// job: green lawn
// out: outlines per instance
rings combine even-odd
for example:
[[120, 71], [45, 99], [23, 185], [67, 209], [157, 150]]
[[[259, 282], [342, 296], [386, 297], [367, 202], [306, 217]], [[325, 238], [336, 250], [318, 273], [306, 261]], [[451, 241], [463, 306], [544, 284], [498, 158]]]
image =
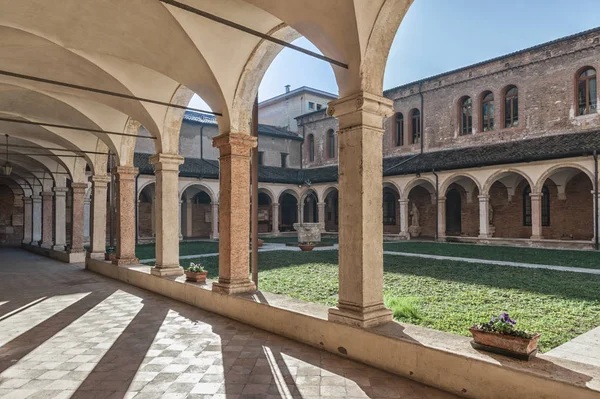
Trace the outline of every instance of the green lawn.
[[[398, 320], [462, 335], [469, 335], [467, 328], [473, 323], [489, 319], [491, 315], [506, 311], [519, 321], [519, 326], [528, 330], [543, 333], [540, 343], [542, 351], [547, 351], [591, 329], [600, 325], [600, 276], [555, 271], [475, 264], [393, 256], [386, 256], [384, 260], [384, 291], [388, 305], [393, 305]], [[277, 251], [260, 254], [259, 273], [261, 290], [285, 295], [299, 299], [329, 305], [336, 304], [338, 288], [337, 265], [337, 251], [317, 252], [300, 252]], [[213, 279], [218, 273], [218, 257], [196, 259], [204, 264]]]
[[[201, 241], [199, 242], [180, 242], [180, 256], [201, 254], [214, 253], [219, 253], [218, 242], [205, 242]], [[155, 258], [155, 243], [150, 244], [141, 244], [136, 246], [136, 256], [140, 259], [151, 259]]]
[[384, 250], [413, 253], [418, 253], [447, 256], [493, 260], [540, 264], [574, 267], [600, 269], [600, 253], [591, 251], [559, 250], [512, 247], [476, 245], [453, 243], [416, 242], [411, 241], [404, 242], [390, 242], [384, 243]]

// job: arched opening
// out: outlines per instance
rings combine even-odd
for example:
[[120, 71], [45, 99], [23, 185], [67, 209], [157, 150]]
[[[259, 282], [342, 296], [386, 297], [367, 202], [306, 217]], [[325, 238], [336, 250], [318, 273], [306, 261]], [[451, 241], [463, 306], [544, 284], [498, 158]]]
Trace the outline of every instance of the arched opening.
[[462, 206], [461, 195], [457, 188], [451, 188], [446, 195], [446, 234], [460, 236], [462, 231]]
[[529, 185], [528, 180], [518, 172], [508, 171], [499, 174], [493, 178], [493, 182], [488, 183], [489, 207], [489, 217], [490, 233], [493, 237], [504, 238], [530, 238], [532, 234], [532, 228], [523, 222], [523, 215], [525, 211], [525, 205], [521, 197]]
[[494, 130], [494, 96], [491, 91], [487, 91], [482, 94], [481, 113], [481, 131], [485, 132]]
[[269, 195], [263, 192], [258, 192], [258, 233], [267, 233], [273, 231], [272, 220], [273, 222], [272, 214], [271, 199]]
[[139, 194], [138, 199], [138, 206], [137, 210], [138, 220], [138, 240], [142, 242], [147, 241], [152, 241], [155, 236], [156, 229], [155, 222], [155, 183], [150, 183], [144, 187]]
[[459, 105], [459, 113], [460, 129], [459, 133], [461, 136], [468, 135], [473, 133], [473, 118], [472, 99], [467, 96], [462, 98], [461, 99]]
[[286, 232], [293, 231], [293, 224], [298, 222], [298, 201], [296, 197], [288, 192], [284, 192], [280, 197], [279, 201], [280, 207], [280, 223], [279, 230], [282, 232]]
[[564, 167], [552, 171], [542, 183], [545, 191], [542, 197], [542, 234], [544, 239], [571, 240], [591, 240], [594, 235], [594, 224], [593, 217], [594, 213], [593, 192], [593, 184], [589, 175], [579, 169], [571, 167]]
[[331, 160], [332, 159], [336, 157], [337, 152], [336, 148], [337, 148], [335, 136], [335, 133], [333, 129], [329, 129], [327, 133], [327, 148], [328, 156]]
[[595, 113], [597, 112], [597, 83], [596, 70], [590, 67], [586, 67], [577, 75], [577, 107], [578, 115], [583, 115]]
[[339, 228], [338, 211], [338, 190], [334, 188], [325, 196], [325, 232], [337, 232]]
[[510, 86], [505, 89], [504, 102], [504, 120], [505, 118], [504, 127], [506, 128], [519, 127], [519, 109], [518, 90], [516, 86]]
[[11, 187], [7, 184], [0, 182], [0, 246], [12, 246], [19, 245], [23, 237], [23, 209], [22, 196], [16, 196]]
[[317, 196], [315, 192], [311, 190], [311, 191], [306, 194], [303, 201], [303, 223], [319, 223], [318, 216], [318, 201]]
[[421, 114], [418, 109], [414, 109], [410, 111], [411, 131], [411, 144], [419, 144], [421, 141]]
[[206, 187], [199, 185], [193, 185], [186, 188], [182, 195], [181, 208], [181, 235], [186, 239], [210, 238], [214, 232], [212, 226], [214, 219], [212, 213], [213, 211], [211, 195]]
[[394, 131], [395, 135], [394, 142], [396, 147], [403, 146], [404, 144], [404, 117], [402, 113], [398, 113], [396, 114], [395, 123], [395, 127]]
[[383, 191], [382, 211], [383, 213], [383, 230], [384, 234], [398, 234], [400, 231], [400, 209], [398, 201], [401, 198], [398, 192], [395, 188], [388, 186], [384, 186]]
[[412, 238], [431, 238], [435, 237], [436, 231], [436, 226], [437, 208], [435, 202], [435, 188], [431, 182], [422, 179], [414, 187], [410, 188], [407, 196], [409, 201], [408, 206], [408, 226], [409, 232]]

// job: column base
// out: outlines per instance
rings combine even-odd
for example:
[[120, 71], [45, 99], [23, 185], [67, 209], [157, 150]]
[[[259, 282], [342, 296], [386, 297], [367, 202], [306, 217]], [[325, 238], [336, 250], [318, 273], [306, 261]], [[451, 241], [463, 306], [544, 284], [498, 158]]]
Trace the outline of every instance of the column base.
[[184, 274], [184, 270], [181, 266], [177, 265], [173, 265], [175, 266], [160, 267], [156, 267], [156, 266], [151, 268], [151, 274], [157, 276], [163, 277], [172, 276], [180, 276]]
[[118, 266], [126, 266], [139, 263], [139, 259], [134, 257], [135, 258], [116, 258], [112, 259], [112, 263]]
[[53, 249], [53, 247], [52, 243], [41, 243], [40, 246], [42, 248], [49, 249]]
[[56, 251], [65, 251], [65, 245], [56, 245], [52, 246], [52, 249]]
[[100, 259], [105, 260], [105, 255], [107, 255], [103, 252], [88, 252], [86, 256], [88, 258], [96, 259]]
[[69, 253], [74, 253], [74, 254], [78, 253], [82, 253], [86, 252], [84, 248], [72, 248], [67, 251]]
[[212, 240], [217, 240], [219, 239], [219, 235], [217, 233], [216, 235], [210, 234], [209, 238]]
[[479, 234], [478, 237], [480, 239], [487, 239], [491, 238], [491, 235], [487, 234]]
[[344, 304], [338, 303], [337, 307], [330, 308], [328, 314], [328, 320], [334, 322], [360, 328], [369, 328], [393, 321], [393, 313], [382, 304], [375, 305], [367, 307], [361, 307], [349, 304]]
[[213, 283], [212, 287], [212, 291], [217, 293], [229, 295], [233, 294], [249, 292], [255, 291], [256, 287], [253, 281], [247, 279], [239, 281], [232, 281], [220, 278], [218, 282]]
[[410, 240], [411, 238], [411, 236], [409, 232], [401, 232], [400, 234], [399, 232], [399, 237], [405, 240]]
[[529, 238], [532, 240], [542, 240], [543, 238], [542, 236], [534, 235], [533, 235]]

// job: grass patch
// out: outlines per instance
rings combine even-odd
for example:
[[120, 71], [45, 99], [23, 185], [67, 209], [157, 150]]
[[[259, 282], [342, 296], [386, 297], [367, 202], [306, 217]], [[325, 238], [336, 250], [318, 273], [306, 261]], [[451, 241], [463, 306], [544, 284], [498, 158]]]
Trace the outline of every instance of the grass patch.
[[415, 297], [394, 297], [387, 294], [384, 299], [385, 306], [391, 310], [395, 319], [401, 321], [417, 321], [422, 318], [419, 308], [419, 299]]
[[[218, 246], [219, 246], [218, 242], [198, 241], [196, 242], [180, 242], [179, 246], [180, 252], [180, 256], [202, 254], [215, 253], [219, 252]], [[155, 258], [155, 243], [149, 244], [141, 244], [136, 246], [136, 256], [140, 259], [151, 259]]]
[[492, 260], [539, 264], [573, 267], [600, 269], [600, 253], [591, 251], [559, 250], [515, 247], [491, 246], [449, 243], [415, 242], [392, 242], [384, 243], [384, 250], [402, 252], [415, 253]]
[[[468, 336], [468, 328], [474, 323], [488, 320], [493, 315], [507, 310], [519, 322], [518, 326], [529, 331], [542, 333], [540, 344], [542, 351], [547, 351], [587, 331], [600, 325], [600, 276], [539, 269], [527, 269], [511, 267], [393, 256], [384, 256], [384, 296], [396, 304], [398, 319], [442, 331]], [[336, 304], [338, 289], [338, 251], [301, 252], [275, 251], [260, 253], [259, 274], [261, 290], [285, 295], [299, 299], [332, 306]], [[210, 279], [218, 275], [218, 256], [197, 259], [208, 269]]]

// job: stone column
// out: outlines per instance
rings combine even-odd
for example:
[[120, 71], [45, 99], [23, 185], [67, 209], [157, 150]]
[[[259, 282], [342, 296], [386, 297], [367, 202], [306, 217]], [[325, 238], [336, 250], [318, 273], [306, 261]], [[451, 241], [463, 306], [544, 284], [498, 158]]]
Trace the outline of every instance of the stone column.
[[[218, 226], [219, 222], [219, 203], [211, 203], [211, 233], [210, 238], [214, 240], [220, 239], [219, 238], [219, 230]], [[191, 215], [190, 217], [190, 231], [191, 229]]]
[[54, 244], [53, 249], [57, 251], [65, 251], [66, 241], [66, 197], [68, 189], [67, 187], [53, 187], [54, 194], [55, 216], [55, 223]]
[[37, 195], [32, 195], [32, 238], [31, 245], [38, 245], [41, 240], [42, 222], [42, 200], [41, 196]]
[[596, 237], [596, 223], [597, 221], [595, 215], [596, 205], [596, 201], [600, 201], [600, 193], [598, 198], [596, 195], [594, 190], [591, 191], [591, 192], [593, 199], [592, 205], [593, 207], [592, 211], [593, 225], [593, 229], [592, 242], [595, 243]]
[[183, 201], [181, 200], [179, 200], [178, 213], [178, 223], [179, 229], [178, 237], [180, 241], [183, 240], [182, 227], [182, 214], [183, 210], [182, 209]]
[[534, 193], [530, 193], [531, 203], [532, 232], [531, 240], [539, 240], [543, 238], [542, 233], [542, 193]]
[[115, 176], [115, 197], [116, 207], [115, 211], [116, 215], [115, 219], [116, 253], [113, 263], [119, 266], [134, 264], [139, 262], [135, 255], [135, 202], [136, 197], [135, 186], [135, 177], [138, 173], [138, 169], [131, 166], [116, 166], [112, 172]]
[[317, 203], [318, 207], [318, 222], [320, 226], [321, 231], [325, 233], [325, 207], [326, 203], [324, 202], [319, 202]]
[[278, 202], [274, 202], [271, 204], [272, 210], [272, 234], [277, 235], [279, 235], [280, 231], [279, 230], [279, 219], [280, 205]]
[[446, 196], [442, 196], [438, 198], [438, 239], [445, 240], [446, 234]]
[[31, 197], [23, 197], [23, 206], [24, 212], [23, 223], [23, 227], [24, 231], [22, 243], [25, 244], [30, 244], [32, 240], [32, 201]]
[[303, 212], [304, 204], [298, 203], [297, 208], [297, 222], [300, 223], [304, 223]]
[[213, 291], [226, 294], [230, 294], [255, 290], [255, 285], [249, 278], [249, 254], [250, 214], [250, 150], [257, 145], [257, 139], [248, 135], [236, 133], [230, 133], [217, 136], [213, 139], [213, 146], [218, 147], [220, 152], [220, 165], [219, 232], [220, 236], [219, 245], [219, 279], [212, 287]]
[[400, 209], [400, 236], [406, 239], [410, 239], [409, 226], [409, 201], [402, 198], [398, 200]]
[[90, 198], [86, 196], [84, 200], [84, 243], [86, 244], [90, 244], [90, 228], [91, 206], [91, 198]]
[[85, 194], [87, 187], [87, 183], [71, 183], [72, 195], [72, 212], [71, 235], [71, 246], [69, 252], [72, 253], [80, 253], [85, 252], [84, 245], [84, 208]]
[[489, 218], [489, 195], [479, 195], [479, 217], [480, 225], [479, 238], [486, 239], [490, 237], [489, 228], [490, 221]]
[[[155, 166], [156, 186], [155, 220], [156, 232], [156, 260], [155, 265], [151, 270], [152, 274], [159, 276], [177, 276], [183, 274], [183, 269], [179, 263], [179, 238], [181, 222], [180, 217], [179, 180], [179, 167], [183, 162], [184, 158], [179, 155], [160, 153], [150, 157], [150, 163]], [[174, 221], [180, 221], [176, 225]]]
[[392, 115], [392, 101], [386, 98], [365, 92], [361, 92], [329, 103], [328, 114], [337, 118], [339, 122], [339, 263], [339, 298], [337, 306], [329, 310], [329, 320], [357, 327], [372, 327], [392, 320], [392, 312], [383, 305], [383, 250], [382, 213], [381, 209], [383, 188], [382, 183], [382, 151], [383, 117]]
[[42, 200], [42, 233], [41, 242], [40, 246], [44, 248], [51, 249], [53, 244], [53, 202], [53, 192], [41, 192]]
[[156, 197], [155, 195], [152, 199], [151, 206], [151, 237], [155, 237], [156, 235]]
[[91, 180], [92, 180], [91, 216], [90, 220], [91, 236], [89, 253], [89, 257], [93, 258], [104, 259], [106, 248], [106, 224], [107, 210], [106, 206], [107, 202], [107, 195], [108, 183], [110, 183], [110, 176], [104, 175], [94, 175]]

